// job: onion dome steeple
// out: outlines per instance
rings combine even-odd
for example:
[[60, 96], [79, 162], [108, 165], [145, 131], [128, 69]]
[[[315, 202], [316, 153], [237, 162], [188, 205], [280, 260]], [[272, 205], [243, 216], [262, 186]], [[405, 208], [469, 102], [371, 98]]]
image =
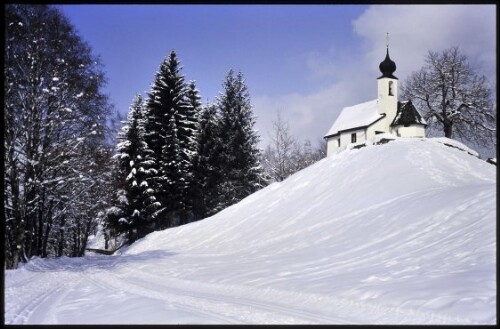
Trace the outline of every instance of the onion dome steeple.
[[388, 34], [390, 33], [387, 33], [386, 41], [386, 45], [387, 51], [385, 59], [380, 63], [379, 68], [382, 74], [378, 79], [386, 77], [388, 78], [397, 79], [393, 74], [396, 70], [396, 66], [395, 62], [390, 59], [388, 47], [389, 47], [388, 38]]

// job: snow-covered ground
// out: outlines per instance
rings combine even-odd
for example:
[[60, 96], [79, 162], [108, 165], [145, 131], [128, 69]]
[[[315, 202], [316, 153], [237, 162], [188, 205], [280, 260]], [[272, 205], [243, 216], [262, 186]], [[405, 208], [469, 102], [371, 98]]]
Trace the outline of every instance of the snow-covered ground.
[[66, 258], [47, 260], [35, 259], [18, 270], [10, 270], [5, 273], [5, 319], [8, 324], [34, 323], [41, 324], [98, 324], [119, 323], [142, 324], [224, 324], [228, 323], [287, 324], [293, 323], [352, 324], [430, 324], [496, 324], [496, 167], [470, 154], [458, 143], [441, 138], [437, 139], [399, 139], [383, 145], [369, 145], [360, 149], [344, 149], [279, 183], [275, 183], [208, 219], [180, 227], [153, 233], [113, 256], [91, 255], [77, 259]]

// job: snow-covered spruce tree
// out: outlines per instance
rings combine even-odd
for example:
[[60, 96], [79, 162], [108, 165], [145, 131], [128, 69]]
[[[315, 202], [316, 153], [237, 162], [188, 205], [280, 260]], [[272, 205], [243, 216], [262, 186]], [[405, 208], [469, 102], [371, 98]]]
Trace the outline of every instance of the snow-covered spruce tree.
[[[151, 163], [149, 159], [152, 153], [145, 140], [143, 104], [141, 95], [136, 96], [129, 110], [128, 119], [118, 136], [117, 152], [116, 157], [118, 161], [118, 175], [124, 182], [122, 187], [123, 191], [119, 191], [121, 195], [118, 202], [115, 206], [121, 209], [120, 217], [115, 225], [118, 232], [126, 232], [128, 237], [128, 242], [131, 243], [144, 235], [153, 231], [153, 223], [150, 222], [151, 217], [148, 211], [148, 207], [154, 200], [151, 195], [153, 191], [149, 186], [147, 179], [150, 169]], [[109, 218], [114, 221], [117, 219], [112, 216]]]
[[[90, 47], [82, 41], [66, 18], [54, 7], [42, 5], [16, 5], [5, 5], [5, 30], [4, 105], [4, 143], [6, 151], [4, 176], [6, 192], [4, 202], [6, 224], [5, 243], [7, 268], [15, 268], [20, 260], [25, 261], [34, 256], [46, 256], [55, 254], [55, 245], [60, 243], [62, 247], [74, 243], [65, 238], [70, 235], [66, 230], [68, 221], [77, 222], [83, 218], [89, 218], [84, 214], [95, 200], [89, 200], [92, 196], [89, 190], [96, 187], [98, 182], [90, 151], [98, 155], [104, 142], [105, 121], [110, 109], [107, 98], [101, 91], [105, 81], [98, 59], [92, 55]], [[61, 239], [52, 239], [54, 233], [62, 230]], [[68, 248], [61, 248], [62, 252], [67, 253]], [[71, 208], [76, 202], [80, 206]], [[74, 226], [78, 232], [78, 223]], [[69, 255], [76, 254], [72, 250]]]
[[122, 176], [123, 176], [120, 169], [119, 161], [116, 157], [111, 159], [112, 170], [110, 174], [111, 178], [109, 184], [110, 195], [108, 207], [105, 209], [104, 216], [104, 223], [103, 228], [107, 239], [105, 248], [112, 247], [116, 247], [116, 243], [109, 243], [109, 241], [128, 240], [128, 238], [123, 238], [127, 231], [126, 221], [121, 219], [125, 217], [125, 210], [128, 206], [128, 202], [125, 189], [125, 181]]
[[178, 132], [175, 117], [171, 116], [166, 130], [165, 143], [162, 150], [162, 171], [163, 175], [159, 178], [165, 195], [164, 199], [167, 206], [168, 204], [168, 210], [163, 218], [166, 221], [160, 225], [163, 227], [171, 227], [180, 225], [181, 221], [181, 211], [186, 210], [186, 201], [184, 198], [186, 191], [186, 186], [184, 185], [182, 168], [183, 162], [181, 146], [178, 137]]
[[[186, 222], [190, 215], [189, 203], [185, 201], [178, 203], [178, 196], [186, 196], [192, 184], [194, 153], [196, 146], [195, 129], [194, 124], [196, 120], [187, 96], [187, 88], [176, 53], [172, 51], [168, 57], [162, 62], [158, 71], [146, 104], [146, 118], [145, 131], [146, 141], [153, 153], [155, 175], [148, 177], [148, 182], [153, 189], [156, 199], [161, 205], [160, 209], [153, 214], [159, 229], [170, 227], [178, 223]], [[166, 145], [175, 141], [179, 146]], [[176, 124], [171, 123], [172, 118]], [[176, 129], [175, 133], [172, 129]]]
[[196, 218], [204, 218], [214, 214], [218, 211], [217, 207], [219, 196], [217, 187], [222, 178], [222, 169], [220, 165], [221, 159], [218, 152], [221, 144], [219, 137], [219, 119], [216, 104], [206, 104], [199, 113], [199, 127], [197, 155], [195, 165], [195, 180], [199, 185], [199, 189], [194, 201]]
[[417, 72], [413, 72], [401, 87], [401, 94], [404, 99], [410, 99], [421, 112], [428, 124], [427, 135], [443, 135], [449, 138], [455, 138], [474, 147], [493, 148], [496, 138], [496, 112], [493, 106], [491, 95], [491, 90], [488, 85], [485, 77], [476, 74], [467, 57], [461, 53], [458, 47], [453, 47], [440, 52], [429, 51], [425, 61], [425, 65]]
[[249, 93], [241, 71], [235, 76], [233, 70], [230, 70], [223, 84], [224, 90], [217, 100], [217, 106], [221, 116], [219, 123], [219, 149], [218, 153], [220, 157], [219, 168], [222, 178], [218, 185], [219, 197], [217, 209], [221, 210], [241, 200], [262, 187], [264, 183], [262, 169], [259, 160], [259, 150], [257, 146], [259, 138], [254, 128], [255, 121], [251, 106]]
[[189, 106], [185, 108], [187, 110], [186, 114], [187, 124], [186, 130], [188, 138], [184, 146], [190, 152], [191, 171], [189, 177], [189, 185], [184, 196], [189, 216], [186, 216], [181, 224], [183, 224], [197, 220], [202, 218], [197, 210], [199, 198], [201, 191], [201, 183], [196, 176], [196, 165], [198, 162], [198, 148], [200, 129], [199, 117], [201, 110], [201, 97], [194, 81], [193, 80], [188, 83], [186, 94], [186, 96]]

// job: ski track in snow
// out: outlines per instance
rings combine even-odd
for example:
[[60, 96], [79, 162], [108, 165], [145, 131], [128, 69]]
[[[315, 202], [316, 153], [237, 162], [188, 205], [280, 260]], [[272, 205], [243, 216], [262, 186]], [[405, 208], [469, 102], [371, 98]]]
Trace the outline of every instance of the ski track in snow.
[[[434, 142], [403, 140], [356, 150], [346, 150], [305, 169], [281, 183], [273, 184], [210, 218], [177, 228], [153, 233], [112, 256], [90, 254], [82, 258], [34, 259], [20, 269], [5, 271], [5, 324], [360, 324], [496, 324], [496, 220], [496, 179], [494, 167], [459, 150], [446, 147], [438, 139]], [[357, 172], [356, 178], [346, 173]]]
[[[16, 309], [6, 309], [6, 318], [12, 318], [6, 324], [22, 324], [37, 323], [41, 324], [72, 323], [71, 313], [59, 318], [62, 313], [71, 311], [75, 314], [89, 308], [87, 304], [93, 302], [89, 299], [83, 298], [75, 299], [69, 298], [72, 293], [79, 290], [85, 290], [102, 295], [114, 294], [124, 296], [132, 294], [154, 300], [158, 303], [173, 305], [175, 309], [195, 313], [209, 323], [233, 324], [252, 323], [281, 324], [356, 324], [360, 315], [372, 323], [386, 323], [388, 314], [393, 319], [397, 317], [401, 323], [431, 323], [435, 324], [450, 323], [470, 323], [467, 319], [442, 316], [433, 313], [369, 303], [314, 294], [288, 292], [274, 289], [257, 289], [246, 286], [236, 286], [217, 284], [208, 284], [176, 279], [170, 279], [133, 268], [128, 268], [124, 271], [120, 270], [118, 275], [108, 269], [97, 269], [98, 265], [91, 266], [90, 270], [74, 271], [74, 265], [64, 265], [54, 271], [44, 272], [38, 277], [31, 276], [29, 284], [25, 285], [30, 301]], [[86, 324], [100, 324], [93, 321], [90, 314]], [[162, 318], [159, 323], [171, 323], [168, 318]], [[89, 257], [89, 263], [100, 256]]]
[[[19, 281], [31, 281], [25, 288], [29, 291], [30, 301], [18, 308], [6, 310], [6, 318], [12, 318], [11, 324], [39, 323], [46, 324], [59, 322], [58, 314], [62, 310], [68, 310], [68, 304], [76, 305], [72, 309], [80, 311], [84, 306], [86, 299], [72, 300], [67, 300], [68, 295], [84, 286], [106, 293], [126, 293], [154, 299], [156, 301], [175, 305], [175, 309], [179, 309], [203, 314], [216, 323], [319, 323], [346, 323], [339, 319], [327, 317], [297, 309], [291, 309], [286, 305], [280, 306], [275, 304], [267, 303], [263, 300], [252, 300], [245, 296], [234, 294], [227, 294], [219, 295], [217, 291], [208, 285], [201, 289], [203, 293], [190, 289], [185, 289], [192, 284], [188, 282], [166, 280], [170, 284], [158, 284], [163, 278], [139, 271], [129, 270], [135, 276], [125, 275], [117, 275], [105, 270], [77, 272], [65, 272], [68, 268], [61, 267], [48, 279], [44, 276], [34, 279], [33, 276], [25, 280], [20, 280], [15, 284], [25, 284]], [[183, 289], [175, 288], [180, 282]], [[156, 281], [148, 281], [143, 278], [152, 278]], [[60, 281], [69, 283], [60, 285]], [[161, 319], [168, 323], [169, 319]], [[246, 288], [245, 292], [252, 291]], [[46, 286], [51, 287], [47, 291]], [[36, 286], [40, 287], [37, 292]]]

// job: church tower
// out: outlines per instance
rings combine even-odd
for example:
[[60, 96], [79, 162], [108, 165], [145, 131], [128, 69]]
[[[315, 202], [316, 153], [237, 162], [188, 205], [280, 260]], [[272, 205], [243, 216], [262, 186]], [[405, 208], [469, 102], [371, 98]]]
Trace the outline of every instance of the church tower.
[[385, 59], [380, 63], [379, 68], [382, 74], [381, 76], [377, 78], [378, 82], [378, 110], [380, 114], [386, 114], [387, 132], [391, 132], [390, 124], [395, 117], [397, 112], [397, 106], [398, 100], [397, 96], [398, 88], [397, 84], [399, 79], [393, 75], [396, 69], [396, 63], [390, 59], [388, 47], [389, 48], [388, 34], [387, 32], [386, 43], [387, 52]]

